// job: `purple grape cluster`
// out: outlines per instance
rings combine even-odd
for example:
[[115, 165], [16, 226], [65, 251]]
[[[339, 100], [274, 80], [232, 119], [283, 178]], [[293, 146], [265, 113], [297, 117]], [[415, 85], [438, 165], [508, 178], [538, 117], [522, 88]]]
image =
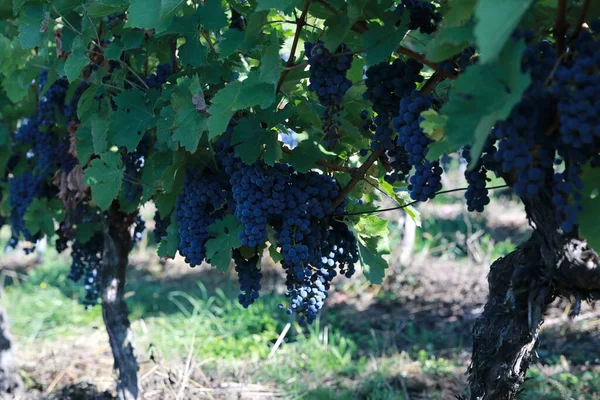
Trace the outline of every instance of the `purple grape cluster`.
[[156, 73], [150, 75], [144, 79], [145, 83], [147, 84], [149, 88], [161, 88], [168, 80], [173, 73], [173, 66], [168, 63], [166, 64], [162, 64], [157, 67]]
[[437, 192], [442, 189], [441, 178], [443, 171], [438, 161], [431, 162], [427, 161], [416, 165], [414, 174], [409, 179], [409, 184], [408, 188], [410, 196], [413, 200], [424, 201], [434, 198]]
[[241, 293], [238, 298], [240, 303], [244, 308], [248, 308], [252, 304], [258, 299], [261, 285], [262, 274], [260, 268], [258, 255], [253, 256], [247, 260], [241, 255], [239, 251], [235, 250], [233, 253], [233, 260], [235, 264], [235, 269], [238, 275], [238, 281]]
[[409, 29], [414, 30], [418, 29], [421, 33], [430, 34], [436, 31], [438, 25], [442, 19], [442, 15], [438, 12], [433, 4], [425, 0], [403, 0], [397, 6], [395, 11], [403, 17], [407, 11], [410, 15], [410, 21], [408, 27]]
[[342, 109], [343, 98], [345, 94], [352, 86], [352, 82], [346, 77], [347, 71], [351, 68], [353, 57], [350, 50], [345, 44], [341, 44], [334, 53], [324, 47], [322, 40], [315, 43], [305, 42], [305, 53], [308, 59], [310, 74], [310, 82], [308, 89], [317, 94], [320, 104], [325, 108], [321, 117], [323, 123], [322, 128], [325, 135], [326, 147], [330, 149], [339, 143], [340, 136], [339, 131], [340, 122], [339, 115]]
[[101, 293], [102, 255], [104, 248], [104, 237], [102, 233], [98, 232], [85, 242], [78, 239], [74, 239], [71, 247], [71, 252], [72, 262], [69, 277], [72, 281], [77, 282], [83, 278], [84, 289], [86, 294], [83, 300], [83, 304], [87, 309], [96, 305]]
[[400, 102], [399, 115], [391, 121], [398, 135], [397, 140], [397, 146], [404, 149], [408, 154], [408, 163], [414, 166], [420, 164], [424, 161], [428, 151], [428, 147], [433, 141], [426, 136], [420, 126], [420, 122], [422, 122], [421, 112], [429, 109], [432, 105], [432, 99], [428, 96], [423, 96], [418, 91], [414, 91], [408, 96], [403, 98]]
[[[188, 171], [182, 194], [178, 198], [175, 217], [180, 227], [180, 251], [188, 263], [195, 265], [205, 260], [205, 246], [210, 225], [227, 213], [235, 215], [241, 221], [243, 230], [238, 237], [243, 245], [258, 248], [267, 241], [267, 230], [270, 226], [274, 232], [274, 246], [278, 248], [283, 257], [282, 265], [286, 274], [287, 295], [290, 299], [289, 314], [298, 313], [301, 322], [312, 322], [317, 316], [329, 289], [329, 283], [338, 273], [336, 269], [348, 277], [354, 272], [354, 263], [359, 259], [356, 239], [345, 223], [333, 219], [333, 215], [344, 213], [346, 202], [334, 209], [333, 204], [340, 192], [339, 184], [332, 178], [314, 171], [299, 173], [287, 164], [279, 163], [269, 166], [260, 161], [247, 165], [236, 157], [228, 140], [223, 138], [216, 145], [216, 159], [220, 172], [206, 171]], [[234, 254], [241, 290], [240, 303], [246, 307], [258, 298], [260, 272], [255, 259], [246, 260]]]

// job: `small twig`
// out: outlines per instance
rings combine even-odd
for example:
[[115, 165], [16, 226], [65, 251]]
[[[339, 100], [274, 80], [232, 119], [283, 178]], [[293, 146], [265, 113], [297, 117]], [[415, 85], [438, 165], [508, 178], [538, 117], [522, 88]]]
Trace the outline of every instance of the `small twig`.
[[459, 76], [451, 74], [446, 72], [442, 69], [435, 63], [428, 60], [422, 55], [407, 48], [400, 45], [396, 50], [397, 53], [405, 55], [435, 70], [437, 74], [441, 75], [442, 78], [447, 79], [455, 79]]
[[[82, 32], [81, 32], [74, 27], [56, 8], [53, 4], [52, 7], [55, 13], [60, 17], [67, 27], [68, 27], [76, 33], [81, 36], [82, 36]], [[48, 1], [51, 5], [51, 1], [49, 0]]]
[[125, 66], [142, 84], [145, 89], [149, 89], [149, 87], [143, 79], [138, 75], [136, 71], [131, 68], [131, 66], [123, 61], [121, 60], [116, 60], [118, 61], [120, 65]]
[[[300, 16], [296, 21], [297, 25], [291, 48], [289, 57], [287, 63], [287, 68], [293, 66], [295, 59], [295, 55], [300, 37], [301, 32], [306, 23], [306, 18], [310, 4], [310, 0], [305, 0], [304, 6], [302, 12]], [[278, 93], [285, 79], [289, 72], [289, 69], [285, 69], [281, 75], [276, 88], [276, 92]]]
[[214, 53], [215, 51], [214, 45], [210, 37], [209, 31], [205, 30], [201, 33], [207, 42], [211, 51]]
[[560, 55], [565, 51], [565, 43], [567, 27], [566, 14], [566, 0], [558, 0], [557, 17], [555, 23], [554, 31], [556, 44], [557, 53]]

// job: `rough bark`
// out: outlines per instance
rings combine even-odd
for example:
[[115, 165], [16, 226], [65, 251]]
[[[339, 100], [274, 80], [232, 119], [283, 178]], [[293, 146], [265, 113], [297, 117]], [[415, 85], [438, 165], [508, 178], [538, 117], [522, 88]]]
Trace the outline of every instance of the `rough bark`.
[[537, 344], [545, 312], [549, 304], [558, 296], [574, 298], [576, 313], [581, 299], [594, 299], [600, 296], [600, 272], [598, 255], [574, 235], [565, 235], [560, 231], [549, 192], [545, 188], [537, 197], [523, 200], [534, 231], [530, 239], [511, 253], [492, 264], [488, 278], [490, 293], [483, 313], [474, 326], [473, 333], [474, 340], [471, 364], [468, 371], [472, 400], [508, 400], [516, 397], [532, 359], [533, 352]]
[[3, 308], [0, 305], [0, 398], [4, 394], [12, 394], [22, 389], [22, 382], [11, 349], [11, 340], [6, 315]]
[[128, 310], [124, 298], [124, 289], [126, 277], [126, 270], [128, 263], [128, 254], [131, 248], [131, 236], [129, 230], [131, 222], [126, 214], [110, 209], [109, 214], [109, 220], [105, 235], [103, 262], [103, 273], [102, 310], [104, 322], [107, 330], [114, 359], [114, 366], [118, 373], [117, 394], [119, 400], [136, 400], [140, 398], [138, 367], [133, 344], [133, 334], [128, 317]]

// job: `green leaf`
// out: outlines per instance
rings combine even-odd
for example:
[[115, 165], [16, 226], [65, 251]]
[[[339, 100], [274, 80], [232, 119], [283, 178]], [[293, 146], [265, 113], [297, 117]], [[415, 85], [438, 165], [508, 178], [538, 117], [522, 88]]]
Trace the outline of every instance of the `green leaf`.
[[197, 109], [193, 102], [193, 95], [186, 89], [190, 86], [188, 81], [187, 86], [179, 87], [173, 92], [172, 103], [173, 110], [175, 111], [175, 119], [172, 128], [174, 129], [172, 138], [180, 143], [180, 145], [193, 154], [197, 150], [199, 141], [202, 135], [208, 128], [208, 120], [206, 116]]
[[79, 165], [84, 166], [88, 163], [89, 159], [94, 153], [94, 148], [92, 136], [90, 128], [85, 126], [80, 126], [77, 130], [75, 134], [77, 141], [77, 156], [79, 161]]
[[448, 116], [438, 114], [438, 112], [433, 109], [428, 110], [424, 111], [419, 115], [424, 118], [419, 125], [422, 129], [425, 134], [431, 139], [435, 141], [439, 141], [444, 135], [444, 131], [448, 121]]
[[120, 12], [126, 9], [129, 4], [129, 0], [96, 0], [87, 7], [87, 11], [89, 16], [93, 18], [97, 18]]
[[325, 156], [322, 152], [320, 146], [314, 141], [308, 140], [304, 140], [295, 148], [289, 156], [288, 161], [298, 172], [305, 173], [315, 167], [317, 161], [325, 158]]
[[588, 165], [584, 169], [582, 177], [583, 184], [582, 197], [582, 210], [578, 217], [579, 233], [587, 240], [590, 247], [597, 251], [600, 251], [600, 224], [598, 224], [598, 216], [600, 208], [600, 168], [593, 168]]
[[433, 62], [440, 62], [451, 58], [465, 48], [468, 44], [472, 42], [474, 38], [473, 33], [473, 23], [468, 24], [463, 26], [457, 27], [442, 28], [434, 37], [428, 46], [427, 51], [427, 59]]
[[480, 53], [480, 64], [486, 64], [495, 60], [500, 54], [504, 46], [519, 23], [525, 13], [533, 2], [533, 0], [506, 0], [502, 1], [492, 0], [478, 0], [475, 12], [475, 16], [477, 21], [474, 31]]
[[108, 129], [108, 134], [109, 144], [113, 144], [119, 146], [126, 146], [129, 152], [133, 151], [139, 143], [145, 131], [156, 126], [156, 119], [153, 104], [149, 103], [147, 94], [136, 89], [119, 93], [118, 95], [114, 96], [114, 100], [118, 107], [118, 111], [111, 113]]
[[383, 26], [376, 23], [369, 23], [368, 28], [369, 28], [363, 35], [363, 43], [367, 53], [366, 57], [367, 65], [370, 66], [378, 63], [388, 58], [398, 47], [407, 31], [406, 23], [402, 23], [398, 28], [392, 23]]
[[128, 16], [126, 26], [129, 27], [134, 27], [148, 29], [155, 29], [158, 25], [161, 8], [161, 0], [130, 0], [131, 4], [128, 10]]
[[107, 149], [107, 134], [108, 118], [104, 115], [96, 113], [90, 116], [85, 122], [89, 121], [89, 124], [91, 132], [93, 147], [95, 154], [99, 154], [104, 153]]
[[184, 65], [190, 65], [194, 67], [198, 67], [203, 66], [207, 64], [207, 60], [208, 50], [200, 41], [200, 37], [198, 35], [194, 36], [185, 36], [185, 42], [179, 49], [179, 57], [181, 61]]
[[245, 118], [239, 121], [239, 123], [234, 127], [231, 139], [232, 144], [235, 148], [236, 155], [241, 158], [244, 163], [251, 164], [260, 158], [261, 154], [266, 150], [265, 160], [270, 165], [272, 165], [281, 158], [282, 152], [277, 136], [277, 132], [262, 128], [258, 120]]
[[360, 238], [358, 242], [359, 257], [360, 263], [363, 269], [363, 272], [368, 281], [374, 284], [381, 284], [385, 275], [385, 271], [388, 267], [388, 263], [378, 252], [376, 241], [370, 240], [365, 241]]
[[58, 199], [41, 199], [35, 198], [28, 207], [24, 219], [27, 230], [33, 235], [40, 233], [44, 236], [52, 236], [54, 233], [54, 220], [55, 210], [61, 209], [62, 205]]
[[242, 82], [237, 81], [229, 84], [215, 95], [212, 100], [212, 106], [208, 109], [211, 116], [209, 119], [209, 138], [212, 139], [224, 133], [230, 119], [233, 115], [235, 111], [256, 106], [263, 108], [269, 107], [275, 101], [275, 84], [261, 82], [257, 71], [251, 71], [247, 79]]
[[82, 38], [78, 36], [74, 39], [71, 53], [68, 57], [65, 63], [64, 67], [64, 71], [69, 82], [72, 82], [79, 77], [84, 67], [88, 65], [90, 60], [86, 54], [85, 49]]
[[464, 25], [470, 20], [473, 15], [475, 11], [477, 0], [463, 0], [459, 1], [454, 1], [449, 4], [449, 9], [444, 15], [442, 24], [443, 28], [450, 27], [456, 27]]
[[472, 145], [473, 158], [477, 159], [487, 136], [497, 121], [507, 118], [511, 110], [521, 99], [524, 92], [531, 82], [530, 76], [521, 71], [521, 59], [525, 46], [523, 41], [510, 41], [496, 62], [486, 65], [479, 63], [470, 67], [455, 81], [448, 101], [441, 110], [441, 114], [449, 117], [445, 131], [449, 149], [456, 150], [466, 144]]
[[81, 95], [78, 101], [77, 110], [77, 115], [80, 120], [84, 120], [84, 117], [90, 109], [94, 104], [96, 102], [95, 97], [101, 85], [92, 85], [85, 90]]
[[289, 14], [293, 12], [296, 7], [300, 7], [302, 0], [258, 0], [258, 4], [255, 11], [269, 11], [272, 9], [279, 10], [285, 14]]
[[226, 272], [230, 265], [232, 257], [232, 249], [240, 248], [241, 244], [239, 235], [243, 230], [243, 226], [235, 216], [229, 214], [221, 220], [217, 221], [210, 226], [209, 231], [212, 238], [206, 242], [206, 259], [221, 272]]
[[223, 9], [220, 1], [209, 0], [206, 1], [198, 7], [197, 11], [200, 18], [200, 22], [206, 30], [217, 30], [228, 25], [227, 18]]
[[225, 58], [233, 54], [236, 50], [245, 48], [245, 33], [234, 29], [230, 29], [224, 32], [219, 43], [220, 53], [221, 57]]
[[163, 257], [174, 258], [177, 252], [179, 245], [179, 228], [177, 222], [172, 221], [167, 230], [167, 236], [164, 236], [158, 246], [157, 253], [159, 257]]
[[122, 187], [124, 168], [120, 154], [116, 152], [102, 153], [101, 158], [92, 160], [91, 165], [85, 171], [83, 181], [86, 185], [90, 186], [92, 191], [92, 198], [102, 210], [107, 210], [110, 206], [113, 200], [117, 198]]
[[44, 11], [42, 7], [25, 7], [20, 17], [15, 23], [19, 31], [19, 37], [21, 44], [24, 49], [30, 49], [42, 45], [42, 37], [47, 34], [41, 32], [44, 19]]

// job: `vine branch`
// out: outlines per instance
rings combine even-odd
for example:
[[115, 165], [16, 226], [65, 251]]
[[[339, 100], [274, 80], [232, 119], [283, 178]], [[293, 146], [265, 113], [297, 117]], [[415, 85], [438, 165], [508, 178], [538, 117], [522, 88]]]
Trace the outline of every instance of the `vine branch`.
[[578, 35], [582, 28], [589, 8], [590, 2], [590, 0], [584, 0], [582, 4], [581, 11], [575, 27], [575, 31], [573, 33], [570, 39], [574, 39]]
[[310, 0], [305, 0], [304, 6], [300, 17], [296, 19], [296, 29], [291, 48], [289, 57], [287, 63], [286, 69], [282, 73], [277, 84], [276, 93], [280, 93], [279, 92], [284, 81], [290, 70], [289, 68], [293, 66], [295, 59], [295, 55], [297, 48], [301, 32], [303, 28], [306, 24], [306, 18], [310, 4]]

